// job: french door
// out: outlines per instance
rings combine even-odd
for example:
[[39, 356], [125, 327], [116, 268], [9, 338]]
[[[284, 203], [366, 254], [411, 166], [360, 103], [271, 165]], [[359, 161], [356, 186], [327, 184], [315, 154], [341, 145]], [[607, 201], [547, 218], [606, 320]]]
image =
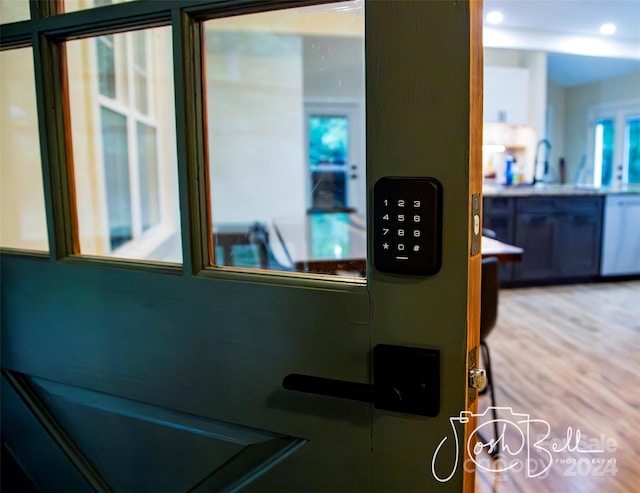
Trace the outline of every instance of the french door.
[[599, 106], [590, 109], [589, 140], [592, 144], [593, 166], [593, 181], [596, 186], [616, 186], [640, 183], [640, 101], [611, 105]]
[[[48, 491], [133, 491], [380, 492], [473, 491], [473, 469], [467, 459], [465, 437], [475, 426], [457, 417], [475, 409], [476, 391], [467, 385], [478, 336], [480, 254], [472, 245], [472, 202], [479, 203], [481, 123], [481, 6], [479, 2], [340, 2], [227, 0], [223, 1], [167, 0], [159, 2], [71, 2], [35, 1], [26, 19], [1, 26], [2, 56], [26, 53], [34, 70], [28, 80], [14, 79], [1, 108], [14, 146], [2, 154], [1, 169], [20, 193], [3, 195], [3, 209], [12, 209], [2, 240], [2, 452], [12, 479]], [[286, 262], [286, 242], [270, 226], [274, 216], [305, 213], [304, 140], [304, 38], [339, 35], [364, 38], [364, 87], [367, 217], [363, 231], [368, 244], [366, 276], [348, 272], [321, 274], [298, 272]], [[421, 275], [379, 268], [373, 253], [382, 232], [375, 229], [374, 184], [388, 176], [439, 182], [441, 208], [419, 212], [442, 223], [429, 240], [441, 248], [440, 268]], [[28, 99], [29, 79], [35, 87], [32, 124], [27, 103], [15, 104], [10, 97]], [[385, 199], [405, 202], [402, 188]]]

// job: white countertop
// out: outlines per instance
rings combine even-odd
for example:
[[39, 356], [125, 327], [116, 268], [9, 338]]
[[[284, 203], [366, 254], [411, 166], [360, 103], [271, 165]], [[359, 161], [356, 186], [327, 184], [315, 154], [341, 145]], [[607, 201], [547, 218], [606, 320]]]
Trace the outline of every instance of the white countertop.
[[550, 183], [551, 184], [540, 183], [533, 185], [515, 185], [509, 186], [490, 183], [485, 183], [483, 186], [483, 196], [513, 196], [517, 197], [526, 196], [551, 195], [568, 195], [572, 196], [581, 195], [598, 195], [621, 194], [640, 194], [640, 185], [630, 185], [611, 187], [596, 187], [592, 185], [556, 184]]

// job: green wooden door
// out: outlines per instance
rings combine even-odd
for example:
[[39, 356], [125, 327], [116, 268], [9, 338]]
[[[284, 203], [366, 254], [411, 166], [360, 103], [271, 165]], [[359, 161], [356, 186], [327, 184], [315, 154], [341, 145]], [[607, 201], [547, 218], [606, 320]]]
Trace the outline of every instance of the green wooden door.
[[[370, 208], [374, 184], [383, 176], [434, 177], [443, 187], [442, 269], [433, 276], [406, 276], [379, 272], [372, 263], [373, 219], [369, 208], [365, 227], [369, 253], [365, 276], [298, 272], [286, 262], [293, 252], [267, 248], [255, 236], [268, 233], [270, 245], [284, 244], [273, 226], [240, 234], [220, 219], [223, 210], [232, 223], [241, 204], [225, 196], [232, 184], [219, 185], [228, 170], [242, 164], [230, 154], [233, 167], [221, 169], [225, 146], [267, 163], [267, 143], [289, 128], [262, 127], [244, 149], [233, 139], [249, 125], [227, 108], [234, 100], [259, 117], [269, 112], [291, 114], [272, 102], [291, 97], [291, 53], [303, 49], [290, 22], [266, 18], [277, 36], [265, 38], [261, 22], [249, 14], [274, 9], [292, 9], [312, 2], [170, 1], [134, 2], [55, 14], [55, 2], [35, 2], [31, 21], [4, 25], [0, 33], [3, 49], [32, 49], [47, 236], [42, 251], [2, 241], [2, 452], [12, 479], [50, 491], [329, 491], [360, 492], [461, 491], [474, 483], [463, 475], [465, 425], [458, 424], [454, 438], [449, 420], [468, 408], [467, 351], [477, 329], [479, 254], [469, 255], [471, 192], [476, 194], [480, 128], [479, 83], [479, 7], [476, 3], [375, 1], [362, 2], [310, 7], [314, 23], [295, 29], [337, 29], [333, 14], [346, 11], [345, 31], [364, 25], [366, 104], [366, 191]], [[283, 377], [295, 373], [364, 384], [373, 384], [372, 351], [379, 344], [435, 349], [440, 352], [440, 409], [436, 418], [376, 409], [371, 403], [284, 390]], [[162, 89], [138, 90], [160, 64], [150, 61], [170, 54], [174, 129], [163, 128], [161, 111], [147, 108]], [[234, 81], [245, 87], [281, 78], [284, 85], [268, 99], [250, 98], [227, 90]], [[76, 58], [108, 75], [95, 77], [94, 93], [83, 93], [72, 67]], [[175, 147], [175, 175], [149, 172], [148, 163], [169, 159], [157, 145], [170, 141]], [[162, 235], [172, 196], [179, 236]], [[27, 154], [2, 156], [2, 171], [21, 166]], [[234, 56], [209, 60], [202, 53], [230, 46]], [[83, 167], [92, 148], [103, 167], [91, 172]], [[170, 27], [169, 50], [162, 49], [155, 30]], [[131, 81], [123, 94], [117, 68], [130, 71]], [[275, 58], [282, 73], [265, 72], [264, 58]], [[83, 97], [89, 94], [98, 102], [88, 118]], [[104, 180], [104, 196], [89, 193], [99, 176]], [[89, 237], [103, 220], [103, 243]], [[87, 223], [91, 207], [109, 209]], [[156, 236], [163, 238], [162, 247], [142, 248]], [[249, 38], [237, 36], [238, 24], [251, 31]], [[258, 73], [253, 83], [242, 79], [249, 70]], [[103, 128], [101, 141], [88, 129]], [[88, 49], [75, 41], [92, 38]], [[152, 182], [157, 195], [140, 184]], [[258, 252], [255, 267], [246, 261]]]

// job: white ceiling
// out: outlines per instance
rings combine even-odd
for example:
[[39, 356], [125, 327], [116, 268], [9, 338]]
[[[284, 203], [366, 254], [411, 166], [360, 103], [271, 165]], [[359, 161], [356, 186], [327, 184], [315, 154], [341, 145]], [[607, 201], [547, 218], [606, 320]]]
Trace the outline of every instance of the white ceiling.
[[[485, 46], [526, 49], [543, 49], [548, 52], [548, 77], [563, 86], [571, 86], [640, 71], [640, 0], [484, 0], [485, 14], [494, 10], [502, 11], [505, 20], [498, 26], [485, 25]], [[599, 27], [608, 21], [617, 25], [617, 32], [607, 38], [600, 34]]]

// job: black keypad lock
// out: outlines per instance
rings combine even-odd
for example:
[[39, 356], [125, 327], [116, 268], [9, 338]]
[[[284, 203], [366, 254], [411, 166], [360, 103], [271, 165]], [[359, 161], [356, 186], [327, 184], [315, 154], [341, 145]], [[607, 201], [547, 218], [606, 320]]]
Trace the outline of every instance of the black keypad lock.
[[374, 185], [374, 264], [376, 269], [382, 272], [410, 275], [432, 275], [438, 272], [441, 266], [442, 248], [442, 185], [434, 178], [383, 177]]

